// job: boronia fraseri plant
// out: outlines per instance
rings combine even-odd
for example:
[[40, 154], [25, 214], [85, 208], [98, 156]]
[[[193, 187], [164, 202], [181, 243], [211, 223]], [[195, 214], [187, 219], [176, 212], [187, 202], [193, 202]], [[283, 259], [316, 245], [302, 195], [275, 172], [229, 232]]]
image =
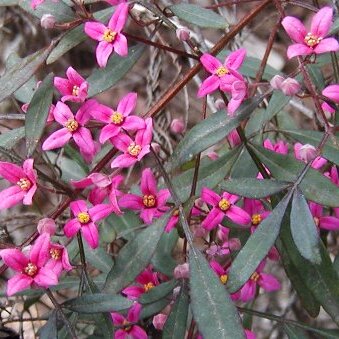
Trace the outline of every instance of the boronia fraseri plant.
[[2, 58], [6, 65], [0, 80], [1, 119], [0, 150], [0, 188], [1, 332], [9, 337], [42, 338], [196, 338], [339, 338], [339, 141], [338, 137], [339, 71], [338, 60], [339, 6], [336, 1], [242, 0], [209, 1], [29, 0], [0, 0], [2, 21]]

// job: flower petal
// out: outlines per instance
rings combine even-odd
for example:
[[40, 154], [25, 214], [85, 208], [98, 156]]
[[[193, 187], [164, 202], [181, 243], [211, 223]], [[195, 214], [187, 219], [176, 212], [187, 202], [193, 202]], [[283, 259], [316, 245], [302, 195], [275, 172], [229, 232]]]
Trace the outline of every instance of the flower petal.
[[203, 221], [201, 225], [207, 230], [210, 230], [216, 227], [223, 219], [225, 215], [219, 208], [213, 207], [211, 211], [209, 212], [207, 216]]
[[137, 130], [146, 128], [144, 120], [141, 117], [137, 116], [127, 116], [123, 124], [123, 128], [126, 130]]
[[63, 128], [56, 131], [49, 136], [44, 142], [41, 148], [45, 151], [63, 147], [72, 137], [72, 133], [66, 128]]
[[148, 195], [150, 194], [156, 196], [157, 192], [157, 183], [155, 178], [150, 168], [146, 168], [142, 173], [141, 184], [141, 191], [144, 195]]
[[338, 41], [334, 38], [327, 38], [320, 41], [320, 43], [314, 48], [314, 52], [317, 54], [318, 54], [329, 52], [335, 52], [339, 50], [339, 45]]
[[125, 118], [127, 116], [135, 109], [137, 101], [137, 93], [133, 92], [130, 92], [122, 98], [118, 104], [117, 108], [117, 112], [121, 113]]
[[215, 91], [220, 85], [220, 81], [219, 77], [215, 75], [212, 75], [203, 81], [199, 88], [197, 95], [199, 98], [211, 93]]
[[99, 139], [99, 141], [102, 145], [104, 143], [111, 138], [114, 137], [120, 133], [121, 128], [113, 124], [108, 124], [102, 128]]
[[313, 16], [311, 26], [311, 33], [318, 37], [325, 37], [328, 33], [332, 24], [333, 13], [333, 9], [330, 7], [326, 6], [322, 8]]
[[304, 43], [304, 39], [306, 35], [307, 34], [306, 29], [302, 22], [298, 19], [294, 17], [290, 16], [288, 16], [283, 19], [281, 23], [287, 33], [292, 40], [298, 43]]
[[242, 48], [233, 52], [226, 58], [225, 62], [225, 66], [228, 68], [230, 68], [236, 70], [241, 66], [246, 56], [246, 49]]
[[204, 67], [207, 71], [213, 74], [217, 71], [218, 68], [223, 66], [219, 59], [207, 53], [205, 53], [200, 57], [200, 61]]
[[115, 158], [114, 158], [111, 164], [111, 168], [124, 168], [129, 167], [135, 164], [138, 160], [138, 159], [128, 154], [123, 154], [119, 156]]
[[58, 277], [56, 273], [52, 270], [45, 267], [42, 267], [34, 278], [34, 282], [39, 286], [41, 286], [47, 288], [50, 286], [53, 286], [58, 284]]
[[204, 187], [201, 192], [201, 199], [205, 202], [213, 206], [217, 206], [221, 198], [219, 195], [212, 190], [206, 187]]
[[119, 203], [119, 205], [123, 208], [125, 208], [135, 210], [139, 210], [144, 208], [145, 207], [143, 203], [143, 201], [141, 197], [133, 194], [125, 194], [124, 196], [120, 198]]
[[258, 284], [266, 291], [270, 292], [271, 291], [275, 291], [280, 289], [281, 287], [281, 285], [279, 281], [272, 275], [264, 273], [260, 273], [260, 279], [258, 280]]
[[42, 233], [36, 240], [30, 251], [30, 261], [36, 265], [38, 267], [42, 267], [46, 263], [49, 258], [50, 234], [46, 233]]
[[288, 47], [287, 54], [288, 58], [290, 59], [296, 56], [298, 56], [309, 55], [313, 53], [313, 49], [303, 44], [293, 44]]
[[84, 212], [88, 212], [87, 204], [86, 203], [84, 200], [77, 200], [70, 203], [70, 207], [74, 216], [77, 216], [79, 213]]
[[93, 111], [94, 112], [100, 110], [101, 106], [96, 100], [92, 99], [88, 100], [80, 107], [75, 116], [77, 122], [81, 124], [82, 125], [86, 124], [90, 119]]
[[26, 289], [29, 288], [33, 281], [34, 280], [30, 277], [24, 274], [18, 274], [8, 280], [7, 285], [7, 295], [10, 296], [11, 296], [18, 292]]
[[60, 101], [58, 101], [53, 111], [53, 113], [55, 120], [63, 126], [65, 126], [66, 122], [70, 119], [74, 119], [74, 116], [72, 112], [68, 106], [62, 102]]
[[102, 41], [104, 33], [107, 28], [104, 24], [97, 22], [86, 22], [85, 25], [84, 29], [85, 33], [93, 39], [98, 41]]
[[119, 33], [123, 28], [126, 22], [128, 14], [128, 4], [124, 3], [120, 3], [116, 8], [110, 20], [109, 19], [108, 27], [113, 31]]
[[323, 217], [320, 217], [319, 220], [319, 226], [320, 228], [332, 231], [338, 230], [339, 228], [339, 219], [333, 216], [327, 216]]
[[122, 34], [118, 34], [113, 44], [114, 51], [119, 55], [123, 57], [128, 55], [128, 46], [126, 37]]
[[8, 188], [0, 192], [0, 209], [4, 209], [12, 207], [22, 201], [25, 195], [25, 191], [21, 190], [20, 186], [15, 185]]
[[226, 213], [226, 216], [234, 222], [238, 224], [243, 225], [250, 226], [251, 218], [249, 214], [241, 208], [237, 206], [233, 205], [232, 205]]
[[72, 67], [71, 66], [67, 68], [66, 74], [67, 76], [71, 83], [72, 83], [78, 86], [79, 88], [82, 83], [86, 82], [84, 78]]
[[4, 263], [9, 267], [15, 270], [20, 272], [25, 268], [29, 261], [27, 257], [19, 250], [17, 249], [11, 248], [9, 249], [4, 249], [0, 251], [0, 255]]
[[68, 79], [66, 79], [59, 77], [54, 77], [54, 85], [57, 90], [63, 95], [69, 95], [72, 91], [72, 86]]
[[96, 49], [96, 56], [99, 67], [105, 67], [107, 64], [108, 59], [111, 54], [113, 50], [113, 44], [109, 43], [105, 41], [100, 41]]
[[87, 224], [82, 226], [81, 229], [83, 236], [87, 242], [89, 246], [93, 249], [97, 248], [99, 244], [99, 235], [97, 227], [94, 223], [91, 222]]
[[26, 178], [26, 174], [25, 172], [22, 168], [17, 165], [13, 164], [9, 162], [0, 162], [0, 176], [12, 183], [15, 184], [22, 178]]
[[90, 130], [84, 127], [79, 127], [76, 132], [73, 133], [73, 138], [75, 142], [78, 146], [81, 151], [85, 153], [90, 155], [94, 155], [96, 152], [95, 144], [94, 143]]
[[107, 204], [99, 204], [89, 209], [89, 213], [93, 222], [100, 221], [100, 220], [105, 218], [112, 213], [113, 210], [111, 205]]
[[67, 222], [64, 227], [64, 233], [66, 236], [66, 237], [70, 238], [74, 237], [81, 228], [81, 225], [79, 221], [75, 218]]

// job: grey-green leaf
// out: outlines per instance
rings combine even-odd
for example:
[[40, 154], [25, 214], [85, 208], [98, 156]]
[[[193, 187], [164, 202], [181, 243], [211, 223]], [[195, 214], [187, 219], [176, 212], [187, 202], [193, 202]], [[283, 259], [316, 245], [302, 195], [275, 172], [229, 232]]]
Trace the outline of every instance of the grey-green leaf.
[[226, 20], [220, 15], [209, 9], [206, 9], [200, 6], [191, 4], [179, 4], [170, 6], [171, 11], [179, 18], [189, 23], [199, 26], [199, 27], [214, 28], [218, 29], [219, 28], [224, 29], [228, 27]]
[[111, 271], [109, 272], [104, 289], [105, 292], [113, 293], [117, 293], [136, 278], [139, 273], [148, 265], [156, 249], [169, 217], [169, 213], [167, 213], [158, 219], [151, 225], [142, 231], [125, 245], [120, 252]]
[[0, 147], [9, 150], [13, 148], [25, 135], [25, 128], [23, 127], [19, 127], [0, 134]]
[[303, 257], [309, 260], [314, 263], [320, 263], [321, 259], [319, 249], [319, 238], [318, 231], [306, 200], [305, 198], [297, 188], [293, 195], [292, 205], [291, 212], [290, 220], [291, 226], [291, 231], [293, 239], [299, 251]]
[[32, 99], [28, 107], [28, 110], [26, 114], [25, 125], [26, 145], [27, 153], [27, 157], [31, 157], [43, 133], [46, 123], [52, 101], [53, 97], [53, 74], [49, 74], [44, 80], [37, 90], [34, 94]]
[[198, 251], [193, 248], [189, 254], [190, 276], [191, 299], [191, 303], [194, 319], [198, 326], [199, 331], [205, 339], [230, 339], [245, 338], [245, 336], [237, 310], [230, 297], [224, 285], [222, 285], [216, 274], [212, 271], [204, 256]]
[[171, 293], [175, 287], [178, 281], [174, 280], [170, 280], [170, 281], [162, 283], [159, 285], [154, 287], [147, 292], [142, 294], [139, 299], [140, 304], [149, 304], [164, 298], [165, 297]]
[[43, 325], [39, 330], [39, 338], [44, 339], [53, 339], [57, 338], [57, 317], [56, 310], [53, 310], [50, 315], [46, 324]]
[[228, 290], [232, 293], [236, 292], [250, 277], [275, 243], [275, 241], [279, 234], [281, 223], [290, 199], [290, 194], [287, 194], [272, 211], [271, 214], [260, 223], [257, 229], [250, 237], [233, 262], [229, 274], [229, 278], [227, 285]]

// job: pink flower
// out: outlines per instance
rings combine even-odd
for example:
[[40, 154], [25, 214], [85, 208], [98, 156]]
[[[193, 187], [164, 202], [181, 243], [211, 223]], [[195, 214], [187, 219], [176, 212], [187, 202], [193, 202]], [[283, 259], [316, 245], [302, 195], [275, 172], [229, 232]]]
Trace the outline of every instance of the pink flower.
[[212, 75], [203, 81], [199, 88], [197, 96], [202, 97], [213, 92], [214, 91], [219, 88], [220, 90], [228, 92], [232, 92], [232, 84], [236, 81], [244, 81], [244, 80], [241, 74], [236, 71], [242, 64], [246, 55], [246, 49], [240, 49], [233, 52], [225, 59], [224, 65], [216, 58], [211, 55], [206, 53], [201, 56], [200, 60], [206, 70]]
[[234, 129], [227, 135], [227, 139], [231, 147], [233, 148], [241, 144], [241, 139], [236, 129]]
[[33, 168], [34, 159], [28, 159], [24, 161], [22, 168], [14, 164], [7, 162], [0, 162], [0, 176], [7, 180], [14, 185], [0, 192], [0, 209], [4, 209], [12, 207], [22, 201], [24, 205], [31, 205], [33, 196], [35, 193], [37, 188], [36, 181], [37, 178], [35, 170]]
[[74, 116], [69, 107], [65, 104], [59, 101], [54, 110], [54, 116], [56, 121], [64, 127], [51, 134], [43, 143], [42, 148], [45, 151], [63, 147], [72, 137], [78, 146], [82, 155], [89, 160], [93, 159], [96, 152], [96, 149], [90, 130], [83, 126], [89, 121], [90, 117], [89, 112], [98, 109], [99, 104], [94, 100], [87, 100], [80, 108]]
[[140, 216], [143, 221], [147, 224], [151, 224], [154, 218], [160, 217], [163, 213], [169, 209], [166, 205], [167, 200], [171, 196], [168, 189], [157, 190], [157, 182], [150, 168], [146, 168], [142, 173], [140, 189], [141, 189], [142, 196], [137, 195], [133, 194], [127, 194], [122, 197], [119, 201], [121, 207], [139, 211], [141, 211]]
[[269, 139], [265, 139], [263, 145], [265, 148], [274, 152], [282, 154], [288, 154], [288, 144], [281, 140], [277, 141], [274, 145]]
[[210, 230], [214, 228], [221, 223], [225, 216], [234, 222], [238, 224], [246, 226], [250, 223], [251, 219], [247, 212], [234, 204], [239, 200], [238, 196], [225, 192], [220, 196], [218, 194], [206, 187], [202, 188], [201, 196], [202, 200], [212, 206], [212, 209], [202, 223], [202, 225], [205, 229]]
[[322, 92], [323, 95], [331, 100], [337, 104], [339, 104], [339, 84], [335, 84], [333, 85], [327, 86]]
[[159, 285], [158, 273], [153, 271], [151, 267], [148, 267], [141, 273], [139, 275], [136, 279], [137, 284], [139, 285], [130, 286], [122, 290], [123, 295], [124, 294], [130, 299], [135, 300], [133, 299], [138, 299], [142, 294], [147, 292], [156, 286]]
[[46, 268], [50, 269], [59, 277], [61, 274], [63, 270], [68, 271], [72, 270], [72, 266], [69, 261], [69, 258], [67, 250], [65, 246], [55, 243], [50, 243], [49, 252], [49, 259], [45, 266]]
[[252, 223], [251, 229], [252, 234], [258, 226], [271, 212], [266, 210], [265, 211], [264, 205], [258, 200], [244, 198], [244, 209], [251, 217], [251, 225]]
[[99, 204], [89, 209], [88, 208], [84, 200], [78, 200], [70, 203], [70, 207], [75, 218], [67, 222], [64, 227], [64, 232], [66, 236], [70, 238], [73, 237], [80, 231], [91, 248], [97, 248], [99, 243], [99, 235], [97, 227], [96, 222], [106, 217], [113, 212], [112, 206], [107, 204]]
[[34, 10], [40, 5], [46, 1], [44, 0], [31, 0], [31, 8]]
[[55, 234], [56, 230], [56, 224], [53, 218], [44, 218], [40, 220], [39, 221], [37, 227], [39, 234], [47, 233], [51, 235], [52, 236]]
[[247, 329], [245, 329], [245, 331], [246, 339], [256, 339], [256, 337], [255, 333]]
[[99, 139], [100, 143], [106, 142], [107, 140], [116, 136], [124, 130], [130, 131], [137, 130], [145, 128], [145, 124], [144, 120], [140, 117], [136, 116], [130, 116], [130, 114], [134, 109], [136, 105], [137, 97], [137, 93], [129, 93], [122, 98], [117, 107], [117, 110], [115, 111], [110, 108], [106, 106], [102, 105], [100, 110], [94, 111], [91, 114], [94, 118], [107, 124], [101, 131]]
[[160, 313], [153, 317], [152, 323], [155, 328], [155, 329], [159, 330], [163, 330], [163, 328], [165, 324], [168, 317], [168, 315]]
[[140, 316], [141, 308], [141, 304], [135, 303], [129, 310], [126, 318], [118, 313], [111, 313], [112, 318], [114, 326], [124, 326], [124, 327], [115, 331], [114, 335], [114, 339], [147, 339], [148, 337], [145, 331], [139, 326], [134, 324], [138, 322]]
[[135, 140], [125, 134], [119, 134], [114, 138], [112, 140], [113, 145], [121, 151], [125, 153], [118, 156], [112, 161], [111, 166], [113, 168], [120, 167], [129, 167], [133, 165], [137, 162], [141, 160], [144, 156], [150, 152], [150, 145], [152, 138], [153, 123], [151, 118], [147, 118], [145, 121], [145, 128], [137, 131], [135, 136]]
[[258, 285], [268, 292], [279, 290], [281, 287], [280, 283], [273, 275], [262, 273], [266, 262], [262, 261], [259, 265], [255, 272], [254, 272], [250, 278], [243, 286], [240, 290], [240, 301], [246, 302], [255, 298], [256, 293], [257, 289], [257, 285]]
[[179, 118], [181, 119], [173, 119], [170, 126], [170, 131], [174, 134], [180, 134], [184, 132], [185, 130], [185, 125], [183, 119]]
[[[337, 186], [338, 188], [339, 186], [339, 176], [337, 168], [335, 165], [333, 165], [330, 170], [330, 172], [323, 173]], [[339, 217], [339, 207], [335, 207], [337, 208], [333, 208], [335, 214], [338, 219]]]
[[[303, 145], [300, 143], [296, 143], [294, 146], [294, 150], [295, 158], [302, 161], [307, 162], [313, 159], [316, 154], [316, 150], [314, 146], [307, 144]], [[327, 160], [319, 156], [313, 160], [311, 167], [315, 169], [319, 169], [327, 163]]]
[[245, 81], [241, 80], [237, 80], [232, 83], [231, 92], [231, 98], [229, 102], [227, 108], [229, 117], [235, 115], [233, 114], [238, 108], [244, 100], [247, 94], [247, 85]]
[[58, 277], [53, 271], [45, 266], [49, 256], [49, 246], [50, 238], [49, 234], [45, 233], [37, 238], [34, 244], [30, 249], [28, 257], [19, 250], [17, 249], [5, 249], [0, 251], [0, 255], [7, 266], [18, 272], [15, 276], [8, 280], [7, 287], [7, 295], [10, 296], [20, 291], [28, 288], [31, 286], [37, 286], [46, 288], [50, 286], [58, 284]]
[[339, 49], [339, 44], [335, 38], [325, 38], [329, 32], [332, 24], [333, 10], [329, 7], [322, 7], [313, 17], [310, 30], [308, 33], [302, 22], [297, 18], [290, 16], [285, 17], [282, 21], [282, 25], [289, 36], [296, 43], [289, 46], [287, 51], [287, 55], [289, 59], [296, 56], [309, 55], [314, 53], [319, 54], [333, 51], [334, 52]]
[[118, 214], [122, 214], [122, 213], [119, 207], [117, 198], [122, 195], [122, 192], [118, 190], [118, 187], [124, 179], [123, 176], [119, 175], [113, 177], [100, 173], [92, 173], [87, 177], [78, 181], [72, 181], [72, 184], [74, 187], [83, 189], [93, 184], [96, 186], [90, 192], [88, 196], [88, 200], [94, 205], [102, 203], [108, 195], [114, 213]]
[[107, 61], [113, 50], [120, 56], [127, 56], [128, 53], [127, 40], [126, 38], [121, 32], [126, 22], [128, 14], [128, 6], [126, 3], [122, 3], [117, 6], [114, 13], [109, 21], [107, 26], [99, 22], [89, 22], [85, 23], [85, 33], [93, 39], [99, 41], [96, 51], [96, 56], [99, 67], [106, 67]]
[[310, 201], [309, 205], [311, 213], [315, 222], [316, 226], [330, 231], [334, 231], [339, 229], [339, 218], [338, 218], [334, 216], [324, 216], [323, 210], [322, 206], [316, 203]]
[[61, 94], [63, 95], [61, 99], [62, 102], [68, 101], [77, 102], [83, 102], [87, 98], [88, 84], [82, 76], [73, 68], [69, 67], [66, 72], [67, 79], [59, 77], [54, 77], [54, 85]]

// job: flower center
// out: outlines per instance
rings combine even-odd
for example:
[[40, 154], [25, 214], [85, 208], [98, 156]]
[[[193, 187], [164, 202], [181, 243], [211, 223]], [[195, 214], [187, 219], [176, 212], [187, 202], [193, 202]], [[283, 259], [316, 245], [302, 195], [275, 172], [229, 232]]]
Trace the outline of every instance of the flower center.
[[318, 217], [315, 217], [313, 218], [315, 223], [317, 227], [319, 227], [320, 221]]
[[38, 270], [37, 266], [30, 262], [29, 262], [25, 268], [24, 269], [25, 274], [26, 274], [31, 277], [35, 276], [37, 274]]
[[31, 183], [29, 179], [27, 178], [20, 178], [20, 179], [17, 183], [18, 186], [24, 191], [28, 191], [30, 189], [31, 185]]
[[80, 88], [78, 86], [74, 85], [72, 91], [72, 95], [74, 96], [78, 96], [79, 94], [79, 90]]
[[224, 274], [220, 276], [220, 280], [222, 284], [226, 284], [226, 283], [228, 279], [228, 275]]
[[253, 214], [251, 220], [253, 225], [258, 225], [262, 220], [261, 215], [259, 214]]
[[129, 145], [127, 150], [130, 155], [136, 157], [140, 154], [142, 148], [141, 146], [136, 144], [134, 142]]
[[319, 44], [322, 39], [322, 37], [318, 37], [309, 32], [305, 37], [304, 40], [305, 44], [312, 48]]
[[127, 332], [129, 332], [131, 330], [132, 326], [128, 325], [131, 323], [126, 320], [124, 320], [122, 325], [124, 326], [123, 330]]
[[108, 28], [107, 28], [104, 33], [103, 36], [103, 40], [104, 40], [109, 43], [110, 43], [114, 41], [117, 33], [113, 31]]
[[145, 206], [146, 207], [154, 207], [156, 204], [156, 199], [154, 195], [144, 195], [143, 198], [143, 203]]
[[223, 198], [219, 201], [218, 205], [219, 207], [222, 211], [226, 211], [230, 208], [231, 204], [227, 199]]
[[172, 213], [173, 216], [178, 216], [179, 214], [179, 210], [177, 209], [173, 211], [175, 212]]
[[116, 125], [120, 125], [124, 120], [124, 118], [122, 114], [118, 112], [114, 112], [111, 117], [111, 119], [112, 123]]
[[56, 260], [60, 260], [61, 256], [61, 250], [56, 248], [54, 248], [50, 249], [50, 252], [49, 252], [52, 259]]
[[260, 277], [260, 275], [256, 272], [255, 272], [251, 275], [250, 279], [254, 281], [255, 282], [257, 282]]
[[216, 71], [216, 75], [220, 76], [218, 77], [223, 77], [224, 75], [229, 74], [229, 70], [225, 67], [224, 66], [220, 66]]
[[88, 213], [86, 212], [80, 212], [77, 216], [78, 221], [82, 224], [85, 224], [89, 222], [90, 221], [90, 217]]
[[154, 284], [152, 282], [148, 282], [150, 283], [144, 284], [144, 288], [145, 292], [147, 292], [153, 288], [154, 288]]
[[73, 118], [69, 119], [66, 123], [65, 126], [70, 132], [74, 132], [78, 129], [79, 125], [77, 121], [74, 119]]

